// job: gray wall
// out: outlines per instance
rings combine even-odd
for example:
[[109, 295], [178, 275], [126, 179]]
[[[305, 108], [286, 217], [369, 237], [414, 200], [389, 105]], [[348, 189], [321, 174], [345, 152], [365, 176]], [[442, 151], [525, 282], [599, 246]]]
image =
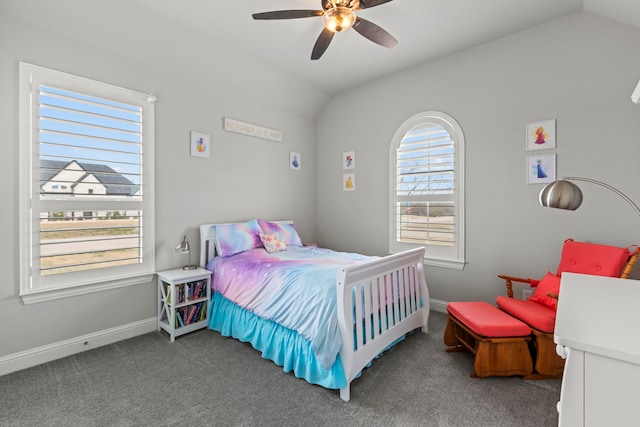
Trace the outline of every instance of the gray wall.
[[[161, 41], [144, 47], [124, 40], [110, 51], [30, 25], [0, 14], [0, 128], [5, 164], [0, 170], [0, 196], [8, 203], [2, 211], [0, 262], [4, 285], [0, 286], [0, 357], [156, 316], [156, 285], [152, 283], [24, 307], [18, 296], [18, 139], [17, 92], [18, 64], [21, 60], [157, 95], [156, 112], [156, 269], [176, 268], [185, 261], [172, 250], [182, 233], [197, 242], [197, 225], [204, 222], [234, 221], [254, 217], [294, 219], [304, 240], [337, 249], [382, 255], [388, 251], [388, 160], [390, 140], [399, 125], [416, 112], [435, 109], [454, 116], [462, 126], [467, 142], [467, 267], [462, 271], [427, 267], [427, 278], [433, 298], [441, 300], [493, 299], [503, 288], [494, 275], [503, 271], [538, 277], [555, 266], [564, 237], [623, 245], [640, 242], [640, 219], [616, 196], [599, 187], [584, 185], [585, 205], [575, 213], [545, 210], [537, 206], [536, 199], [540, 186], [525, 184], [524, 124], [529, 121], [556, 117], [558, 130], [558, 174], [583, 175], [609, 182], [639, 201], [637, 160], [640, 153], [640, 106], [631, 104], [628, 97], [640, 77], [640, 31], [580, 13], [425, 65], [332, 98], [270, 68], [211, 46], [182, 46], [164, 35], [171, 33], [170, 23], [157, 21], [158, 34], [147, 39]], [[220, 127], [223, 115], [284, 131], [285, 141], [280, 144], [224, 132]], [[341, 192], [341, 152], [354, 149], [357, 154], [357, 191]], [[212, 134], [212, 158], [207, 160], [188, 156], [188, 136], [190, 129]], [[288, 170], [288, 150], [301, 151], [303, 163], [300, 173]], [[118, 19], [107, 5], [97, 13], [105, 19]], [[132, 10], [127, 19], [160, 19]], [[48, 25], [69, 23], [49, 20]]]
[[[128, 41], [119, 53], [98, 48], [81, 41], [63, 37], [0, 13], [0, 137], [3, 149], [3, 166], [0, 170], [0, 198], [6, 202], [2, 214], [2, 244], [0, 248], [0, 269], [3, 273], [0, 289], [0, 357], [151, 318], [156, 316], [156, 292], [155, 283], [26, 306], [19, 299], [18, 241], [18, 61], [23, 61], [156, 95], [156, 263], [157, 270], [179, 267], [187, 262], [185, 256], [175, 253], [174, 248], [182, 234], [187, 234], [195, 247], [193, 260], [198, 261], [198, 224], [241, 220], [259, 217], [270, 219], [294, 219], [304, 241], [315, 241], [315, 147], [316, 133], [314, 103], [304, 99], [325, 102], [327, 95], [263, 65], [254, 63], [217, 49], [194, 46], [173, 47], [167, 39], [160, 45], [137, 45]], [[222, 131], [222, 116], [225, 116], [284, 131], [284, 142], [278, 143]], [[211, 159], [192, 158], [189, 153], [189, 130], [212, 134]], [[302, 171], [291, 171], [288, 167], [289, 149], [302, 153]], [[158, 22], [156, 28], [164, 32], [170, 23]]]
[[[581, 185], [586, 200], [577, 212], [539, 208], [536, 197], [542, 186], [525, 184], [525, 157], [532, 152], [525, 152], [525, 123], [552, 118], [557, 118], [557, 150], [557, 175], [585, 176], [609, 183], [639, 203], [640, 105], [631, 104], [629, 96], [640, 78], [640, 31], [586, 14], [580, 13], [521, 32], [403, 72], [332, 98], [318, 119], [318, 243], [336, 249], [382, 255], [388, 251], [389, 150], [392, 137], [404, 120], [421, 111], [438, 110], [453, 116], [463, 128], [466, 142], [466, 266], [463, 271], [427, 266], [426, 275], [432, 298], [439, 300], [493, 300], [505, 287], [496, 277], [497, 273], [520, 274], [524, 277], [539, 277], [556, 268], [562, 243], [567, 238], [624, 246], [640, 242], [640, 219], [621, 198], [601, 187], [590, 184]], [[341, 192], [341, 152], [356, 150], [356, 192]]]

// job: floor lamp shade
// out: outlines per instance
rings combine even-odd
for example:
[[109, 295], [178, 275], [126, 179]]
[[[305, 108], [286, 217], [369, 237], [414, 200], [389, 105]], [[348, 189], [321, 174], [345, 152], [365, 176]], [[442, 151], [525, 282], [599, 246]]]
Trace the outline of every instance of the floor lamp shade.
[[581, 205], [583, 197], [582, 192], [578, 186], [567, 180], [559, 180], [546, 185], [541, 191], [539, 195], [539, 201], [542, 206], [570, 210], [576, 210]]
[[561, 180], [553, 182], [544, 187], [539, 194], [539, 201], [542, 206], [570, 210], [575, 210], [582, 204], [582, 193], [579, 187], [569, 181], [582, 181], [595, 184], [605, 188], [615, 193], [626, 201], [634, 210], [640, 216], [640, 208], [627, 196], [619, 190], [612, 186], [603, 182], [588, 178], [578, 177], [563, 177]]

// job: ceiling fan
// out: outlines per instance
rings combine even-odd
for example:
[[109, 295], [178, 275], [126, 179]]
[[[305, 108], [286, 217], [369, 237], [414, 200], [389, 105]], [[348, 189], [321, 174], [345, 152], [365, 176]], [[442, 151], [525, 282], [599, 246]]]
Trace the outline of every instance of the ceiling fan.
[[252, 15], [255, 20], [271, 20], [304, 18], [321, 16], [325, 27], [319, 36], [312, 50], [311, 59], [316, 60], [322, 56], [328, 47], [335, 33], [345, 31], [352, 27], [364, 37], [384, 47], [391, 48], [397, 44], [397, 40], [390, 34], [382, 28], [371, 22], [356, 16], [355, 11], [375, 7], [393, 0], [321, 0], [322, 10], [286, 10], [257, 13]]

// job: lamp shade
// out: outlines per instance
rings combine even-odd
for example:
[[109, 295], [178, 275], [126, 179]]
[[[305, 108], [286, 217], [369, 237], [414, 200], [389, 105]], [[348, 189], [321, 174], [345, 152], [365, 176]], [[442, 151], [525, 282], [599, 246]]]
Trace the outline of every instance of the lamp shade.
[[181, 238], [181, 239], [179, 243], [175, 248], [176, 251], [181, 253], [186, 254], [190, 252], [190, 244], [189, 244], [187, 236], [186, 235]]
[[546, 185], [539, 194], [539, 201], [542, 206], [570, 210], [576, 210], [581, 205], [583, 197], [580, 188], [568, 180], [559, 180]]
[[191, 264], [190, 244], [186, 235], [184, 235], [181, 239], [179, 243], [175, 248], [176, 252], [183, 254], [187, 254], [188, 256], [189, 264], [182, 267], [183, 270], [193, 270], [197, 268], [197, 266]]

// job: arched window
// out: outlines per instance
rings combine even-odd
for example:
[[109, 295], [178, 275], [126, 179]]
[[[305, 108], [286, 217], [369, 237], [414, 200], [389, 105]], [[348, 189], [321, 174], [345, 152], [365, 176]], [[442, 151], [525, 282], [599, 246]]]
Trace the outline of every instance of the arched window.
[[397, 130], [392, 140], [390, 154], [391, 163], [390, 168], [390, 249], [393, 253], [419, 246], [425, 246], [425, 264], [461, 269], [464, 267], [464, 221], [464, 139], [461, 127], [452, 117], [440, 112], [429, 111], [414, 115], [405, 121]]

